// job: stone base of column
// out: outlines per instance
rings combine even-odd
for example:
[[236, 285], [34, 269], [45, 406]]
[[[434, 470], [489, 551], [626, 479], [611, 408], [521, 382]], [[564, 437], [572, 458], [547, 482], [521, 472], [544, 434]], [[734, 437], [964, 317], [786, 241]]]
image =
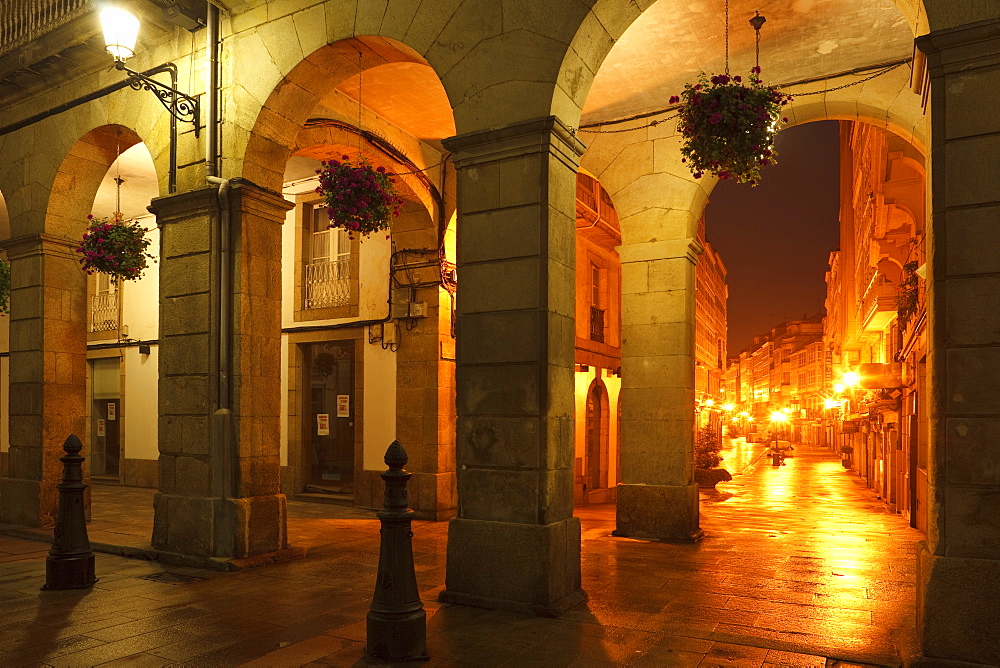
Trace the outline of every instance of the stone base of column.
[[524, 524], [456, 518], [449, 522], [446, 588], [439, 596], [440, 602], [494, 609], [503, 609], [555, 617], [588, 599], [581, 587], [580, 552], [581, 526], [578, 517], [571, 518], [547, 525]]
[[612, 535], [642, 540], [681, 543], [697, 542], [705, 535], [699, 526], [699, 492], [697, 483], [680, 486], [630, 484], [619, 484], [617, 488], [617, 527]]
[[10, 478], [1, 478], [0, 483], [0, 523], [28, 527], [50, 527], [54, 526], [58, 508], [58, 491], [56, 487], [58, 481], [52, 481]]
[[416, 472], [413, 476], [408, 488], [410, 503], [410, 508], [414, 511], [416, 519], [438, 521], [453, 519], [457, 514], [457, 487], [456, 476], [454, 472], [435, 473], [422, 473]]
[[287, 548], [286, 519], [286, 497], [282, 494], [240, 498], [196, 497], [157, 493], [154, 497], [154, 524], [151, 542], [153, 548], [179, 554], [201, 557], [241, 559], [282, 551]]
[[995, 665], [1000, 654], [1000, 562], [996, 560], [938, 556], [929, 552], [925, 543], [921, 543], [918, 556], [918, 568], [917, 619], [923, 657], [913, 665], [944, 665], [939, 660], [950, 660]]

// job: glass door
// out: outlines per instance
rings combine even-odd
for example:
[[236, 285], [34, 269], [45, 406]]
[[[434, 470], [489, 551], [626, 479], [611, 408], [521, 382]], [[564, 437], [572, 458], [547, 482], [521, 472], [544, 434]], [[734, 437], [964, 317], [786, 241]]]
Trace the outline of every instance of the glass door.
[[307, 404], [304, 410], [304, 459], [307, 484], [334, 493], [353, 494], [354, 472], [354, 363], [355, 357], [354, 340], [304, 344], [307, 385]]

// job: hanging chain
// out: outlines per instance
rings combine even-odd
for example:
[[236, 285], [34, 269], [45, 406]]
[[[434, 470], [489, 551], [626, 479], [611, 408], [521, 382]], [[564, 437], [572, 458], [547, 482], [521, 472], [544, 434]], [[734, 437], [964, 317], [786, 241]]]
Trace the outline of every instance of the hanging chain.
[[729, 0], [725, 0], [725, 28], [724, 32], [725, 38], [725, 74], [729, 75], [730, 70], [729, 65]]
[[[832, 92], [861, 84], [888, 73], [908, 63], [904, 62], [891, 65], [859, 80], [838, 86], [814, 91], [804, 92], [795, 92], [793, 96], [797, 97], [821, 94]], [[784, 86], [776, 86], [781, 89]]]
[[[582, 126], [577, 131], [592, 134], [614, 134], [650, 128], [676, 118], [677, 113], [642, 125], [614, 130], [597, 129], [617, 124], [639, 120], [641, 118], [632, 118], [609, 121]], [[889, 73], [908, 63], [912, 60], [908, 58], [879, 68], [871, 74], [860, 79], [837, 86], [813, 91], [793, 93], [795, 97], [822, 94], [844, 89], [859, 85]], [[814, 82], [813, 80], [799, 82], [792, 82], [775, 85], [775, 88], [782, 89]], [[645, 113], [640, 116], [646, 117], [675, 110], [676, 105], [658, 111]], [[852, 74], [859, 74], [860, 72], [854, 71], [833, 75], [829, 78], [835, 78]], [[871, 67], [861, 71], [871, 71]]]
[[[358, 129], [361, 130], [362, 126], [362, 90], [363, 68], [363, 56], [360, 48], [358, 52], [359, 57], [358, 110]], [[360, 131], [357, 138], [358, 140], [358, 159], [360, 163], [362, 153], [362, 143]]]
[[760, 31], [759, 27], [755, 29], [755, 66], [759, 69], [759, 61], [760, 39]]
[[121, 219], [122, 217], [120, 202], [120, 194], [121, 186], [124, 181], [121, 177], [121, 166], [120, 161], [121, 155], [120, 144], [121, 130], [119, 127], [116, 132], [116, 176], [114, 180], [116, 184], [116, 194], [115, 217]]
[[765, 17], [760, 15], [759, 11], [755, 11], [755, 16], [748, 20], [755, 31], [755, 66], [759, 71], [760, 33], [761, 28], [766, 21]]

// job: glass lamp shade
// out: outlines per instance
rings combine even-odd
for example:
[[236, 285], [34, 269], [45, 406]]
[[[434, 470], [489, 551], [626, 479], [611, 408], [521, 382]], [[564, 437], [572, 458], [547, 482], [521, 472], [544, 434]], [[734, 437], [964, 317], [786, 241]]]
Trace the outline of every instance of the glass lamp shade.
[[123, 62], [134, 55], [134, 48], [139, 28], [139, 20], [131, 14], [121, 9], [115, 8], [110, 8], [102, 11], [100, 15], [107, 51], [113, 56], [115, 60]]

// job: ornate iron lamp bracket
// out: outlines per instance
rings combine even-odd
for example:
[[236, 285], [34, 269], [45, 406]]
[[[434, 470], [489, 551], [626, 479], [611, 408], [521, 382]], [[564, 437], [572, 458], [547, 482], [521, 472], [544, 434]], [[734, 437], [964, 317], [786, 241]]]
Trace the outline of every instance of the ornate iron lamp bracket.
[[[152, 92], [167, 111], [176, 119], [182, 122], [189, 122], [193, 124], [195, 137], [200, 135], [200, 102], [198, 98], [187, 95], [142, 73], [130, 69], [121, 61], [115, 61], [115, 67], [126, 74], [130, 87], [136, 90], [147, 90]], [[171, 71], [172, 82], [176, 80], [175, 72]]]

